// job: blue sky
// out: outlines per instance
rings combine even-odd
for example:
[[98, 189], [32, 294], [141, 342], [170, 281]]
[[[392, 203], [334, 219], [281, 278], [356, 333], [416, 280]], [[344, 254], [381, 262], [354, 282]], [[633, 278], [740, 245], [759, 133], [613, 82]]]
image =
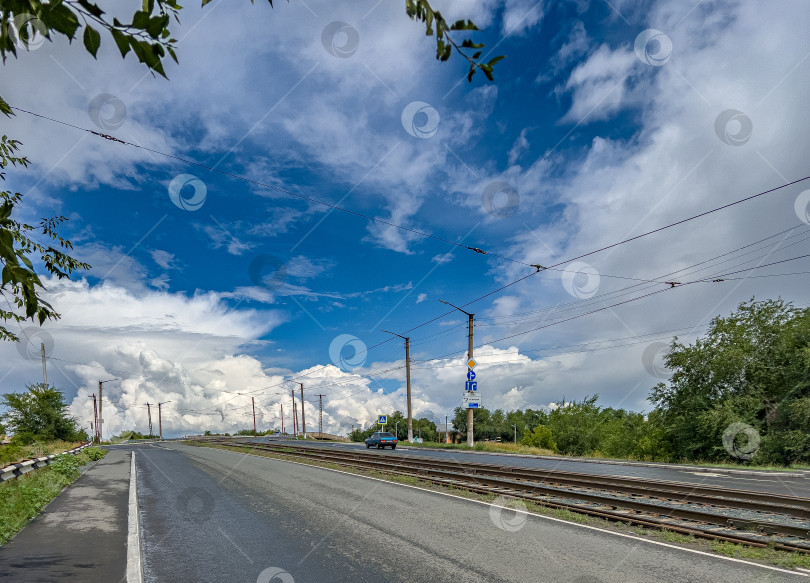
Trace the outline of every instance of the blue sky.
[[[169, 81], [147, 75], [131, 57], [122, 61], [108, 40], [95, 61], [77, 46], [48, 42], [5, 64], [2, 95], [13, 105], [225, 172], [247, 181], [20, 113], [2, 131], [22, 139], [33, 168], [8, 174], [14, 188], [26, 194], [23, 219], [63, 213], [71, 218], [63, 231], [93, 268], [70, 283], [48, 282], [48, 294], [64, 317], [28, 334], [49, 339], [50, 380], [65, 391], [74, 414], [84, 421], [96, 382], [110, 377], [108, 431], [145, 427], [146, 402], [169, 401], [170, 434], [242, 427], [253, 395], [265, 426], [278, 426], [279, 403], [289, 403], [290, 378], [305, 382], [309, 417], [323, 392], [326, 428], [337, 432], [404, 405], [403, 346], [381, 330], [412, 333], [415, 412], [439, 419], [459, 404], [464, 378], [465, 318], [437, 302], [440, 298], [461, 305], [535, 271], [529, 264], [560, 265], [466, 307], [475, 314], [483, 404], [491, 408], [553, 407], [558, 401], [599, 393], [602, 404], [649, 411], [648, 390], [667, 376], [660, 368], [660, 347], [677, 332], [687, 342], [743, 300], [779, 296], [805, 306], [806, 276], [780, 274], [808, 271], [807, 259], [734, 275], [724, 286], [698, 283], [611, 308], [611, 304], [665, 288], [663, 275], [706, 261], [705, 271], [677, 275], [690, 280], [804, 255], [807, 183], [570, 264], [573, 257], [810, 174], [798, 144], [806, 143], [808, 126], [803, 103], [810, 65], [802, 38], [808, 20], [800, 2], [782, 2], [764, 17], [745, 2], [458, 1], [436, 3], [449, 18], [471, 18], [484, 30], [477, 36], [494, 55], [505, 54], [492, 84], [479, 75], [468, 84], [463, 60], [434, 61], [435, 44], [404, 13], [402, 2], [312, 2], [187, 6], [175, 34], [180, 41], [180, 66], [168, 66]], [[38, 365], [25, 350], [3, 345], [0, 391], [13, 391], [39, 379]], [[400, 229], [311, 202], [315, 199], [407, 228]], [[487, 250], [483, 256], [445, 241]], [[530, 331], [580, 314], [577, 319]]]

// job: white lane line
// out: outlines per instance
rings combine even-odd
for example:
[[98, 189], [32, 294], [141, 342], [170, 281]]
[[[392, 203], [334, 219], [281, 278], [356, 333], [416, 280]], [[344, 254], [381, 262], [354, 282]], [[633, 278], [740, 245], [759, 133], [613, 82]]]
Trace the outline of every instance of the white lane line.
[[704, 556], [718, 560], [738, 563], [753, 567], [805, 577], [810, 577], [810, 573], [804, 573], [796, 570], [792, 570], [755, 563], [744, 560], [687, 548], [663, 542], [650, 540], [636, 536], [615, 532], [597, 527], [572, 522], [513, 508], [508, 508], [487, 502], [470, 499], [447, 493], [427, 489], [416, 486], [381, 479], [324, 467], [292, 461], [244, 453], [244, 455], [266, 459], [273, 459], [284, 462], [334, 472], [365, 479], [382, 482], [397, 486], [419, 490], [427, 493], [445, 496], [468, 502], [496, 508], [503, 508], [538, 519], [551, 521], [571, 526], [595, 531], [619, 537], [626, 538], [645, 543]]
[[131, 468], [129, 494], [128, 521], [127, 557], [126, 578], [127, 583], [143, 583], [142, 559], [140, 543], [139, 522], [139, 516], [137, 494], [137, 485], [135, 455], [134, 449], [131, 456]]

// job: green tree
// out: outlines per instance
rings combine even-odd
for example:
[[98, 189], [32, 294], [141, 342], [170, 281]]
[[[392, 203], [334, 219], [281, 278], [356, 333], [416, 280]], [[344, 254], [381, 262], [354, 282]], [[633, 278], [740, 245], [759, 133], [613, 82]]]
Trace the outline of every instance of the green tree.
[[[0, 191], [0, 264], [2, 268], [2, 279], [0, 283], [0, 293], [6, 300], [7, 309], [0, 308], [0, 322], [12, 321], [19, 322], [26, 319], [37, 319], [41, 325], [46, 319], [58, 318], [59, 314], [46, 302], [39, 295], [44, 288], [32, 261], [37, 255], [47, 272], [61, 279], [69, 276], [75, 270], [86, 269], [90, 266], [77, 260], [62, 251], [72, 249], [71, 243], [58, 235], [55, 228], [67, 219], [61, 216], [43, 219], [35, 226], [18, 221], [12, 216], [15, 207], [22, 199], [22, 194], [8, 191]], [[9, 165], [27, 167], [29, 162], [26, 158], [18, 156], [19, 142], [3, 136], [0, 140], [0, 179], [6, 181], [6, 171]], [[0, 340], [18, 341], [18, 337], [0, 323]], [[50, 243], [43, 244], [32, 238], [35, 232]]]
[[[60, 35], [73, 42], [80, 34], [84, 48], [95, 58], [102, 42], [101, 30], [110, 36], [124, 59], [130, 52], [153, 73], [166, 77], [163, 63], [167, 55], [177, 62], [176, 41], [170, 30], [173, 21], [178, 23], [182, 7], [174, 0], [143, 0], [141, 9], [134, 12], [128, 22], [109, 16], [98, 3], [87, 0], [64, 0], [44, 2], [40, 0], [0, 0], [0, 56], [4, 62], [9, 55], [17, 56], [19, 49], [26, 49], [40, 36], [50, 40]], [[0, 195], [0, 262], [2, 266], [1, 294], [14, 305], [14, 309], [0, 310], [0, 321], [38, 319], [40, 325], [47, 319], [59, 319], [59, 314], [40, 296], [44, 289], [31, 259], [38, 254], [47, 272], [60, 278], [67, 277], [75, 270], [87, 269], [91, 266], [74, 259], [59, 249], [72, 249], [72, 244], [57, 234], [55, 227], [67, 219], [61, 216], [42, 220], [36, 229], [49, 240], [57, 242], [57, 246], [40, 244], [27, 235], [36, 228], [11, 219], [13, 208], [22, 201], [22, 194], [4, 190]], [[455, 50], [469, 64], [468, 80], [480, 69], [491, 81], [493, 66], [504, 57], [500, 56], [486, 62], [480, 61], [483, 45], [467, 38], [459, 43], [454, 37], [456, 32], [479, 30], [470, 20], [459, 20], [451, 24], [425, 0], [406, 0], [406, 13], [411, 19], [424, 23], [427, 36], [435, 36], [437, 47], [436, 59], [447, 61]], [[5, 179], [5, 169], [10, 165], [28, 167], [29, 160], [16, 155], [21, 142], [3, 136], [0, 145], [0, 178]], [[16, 335], [0, 324], [0, 340], [18, 340]], [[14, 115], [12, 107], [0, 95], [0, 111], [8, 116]], [[203, 7], [213, 0], [202, 0]], [[274, 0], [267, 0], [272, 8]]]
[[551, 428], [560, 452], [565, 454], [583, 456], [591, 454], [599, 449], [605, 418], [602, 414], [602, 410], [596, 403], [598, 395], [584, 397], [582, 401], [566, 402], [564, 398], [558, 407], [550, 412], [547, 425]]
[[22, 393], [9, 393], [2, 395], [3, 405], [9, 409], [3, 416], [3, 421], [14, 434], [15, 441], [23, 444], [35, 441], [49, 441], [57, 439], [68, 441], [87, 441], [87, 434], [79, 428], [76, 419], [69, 416], [62, 392], [53, 387], [39, 384], [27, 386], [28, 392]]
[[520, 442], [524, 445], [546, 449], [556, 452], [557, 450], [557, 445], [553, 438], [551, 429], [543, 425], [538, 425], [530, 432], [526, 432]]
[[[666, 358], [667, 366], [674, 371], [669, 385], [661, 383], [652, 390], [651, 397], [676, 457], [708, 460], [737, 459], [788, 464], [794, 462], [810, 460], [810, 331], [810, 309], [798, 309], [781, 300], [752, 301], [739, 304], [737, 311], [726, 317], [718, 317], [713, 320], [706, 335], [688, 346], [674, 339]], [[743, 434], [752, 446], [742, 455], [730, 445]]]

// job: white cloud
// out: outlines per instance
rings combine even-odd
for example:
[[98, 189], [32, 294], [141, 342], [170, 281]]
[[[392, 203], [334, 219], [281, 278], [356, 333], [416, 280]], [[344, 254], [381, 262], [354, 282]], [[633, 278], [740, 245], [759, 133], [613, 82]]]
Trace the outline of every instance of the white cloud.
[[417, 297], [416, 303], [420, 303], [426, 300], [427, 298], [428, 297], [426, 293], [419, 293]]
[[579, 123], [587, 120], [589, 122], [607, 118], [628, 104], [628, 90], [626, 82], [633, 69], [641, 66], [631, 48], [624, 46], [614, 50], [604, 43], [582, 63], [573, 70], [565, 86], [565, 90], [573, 94], [571, 107], [561, 121], [565, 123]]
[[536, 26], [542, 21], [544, 14], [543, 0], [506, 0], [503, 15], [502, 33], [505, 35], [514, 35], [518, 36], [527, 32]]
[[510, 165], [513, 165], [518, 159], [529, 147], [529, 142], [526, 136], [528, 130], [524, 128], [514, 143], [508, 154], [508, 161]]
[[175, 255], [164, 250], [160, 250], [156, 249], [156, 250], [151, 251], [151, 255], [156, 264], [162, 268], [167, 270], [172, 269], [176, 269], [177, 267], [175, 263]]

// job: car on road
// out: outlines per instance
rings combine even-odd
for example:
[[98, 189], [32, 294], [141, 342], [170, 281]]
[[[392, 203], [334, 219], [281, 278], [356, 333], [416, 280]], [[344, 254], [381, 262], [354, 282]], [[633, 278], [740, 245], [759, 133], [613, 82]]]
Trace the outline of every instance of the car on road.
[[395, 449], [398, 442], [397, 438], [391, 432], [374, 432], [370, 437], [365, 440], [367, 449], [375, 445], [379, 449], [383, 449], [387, 446], [389, 446], [393, 449]]

